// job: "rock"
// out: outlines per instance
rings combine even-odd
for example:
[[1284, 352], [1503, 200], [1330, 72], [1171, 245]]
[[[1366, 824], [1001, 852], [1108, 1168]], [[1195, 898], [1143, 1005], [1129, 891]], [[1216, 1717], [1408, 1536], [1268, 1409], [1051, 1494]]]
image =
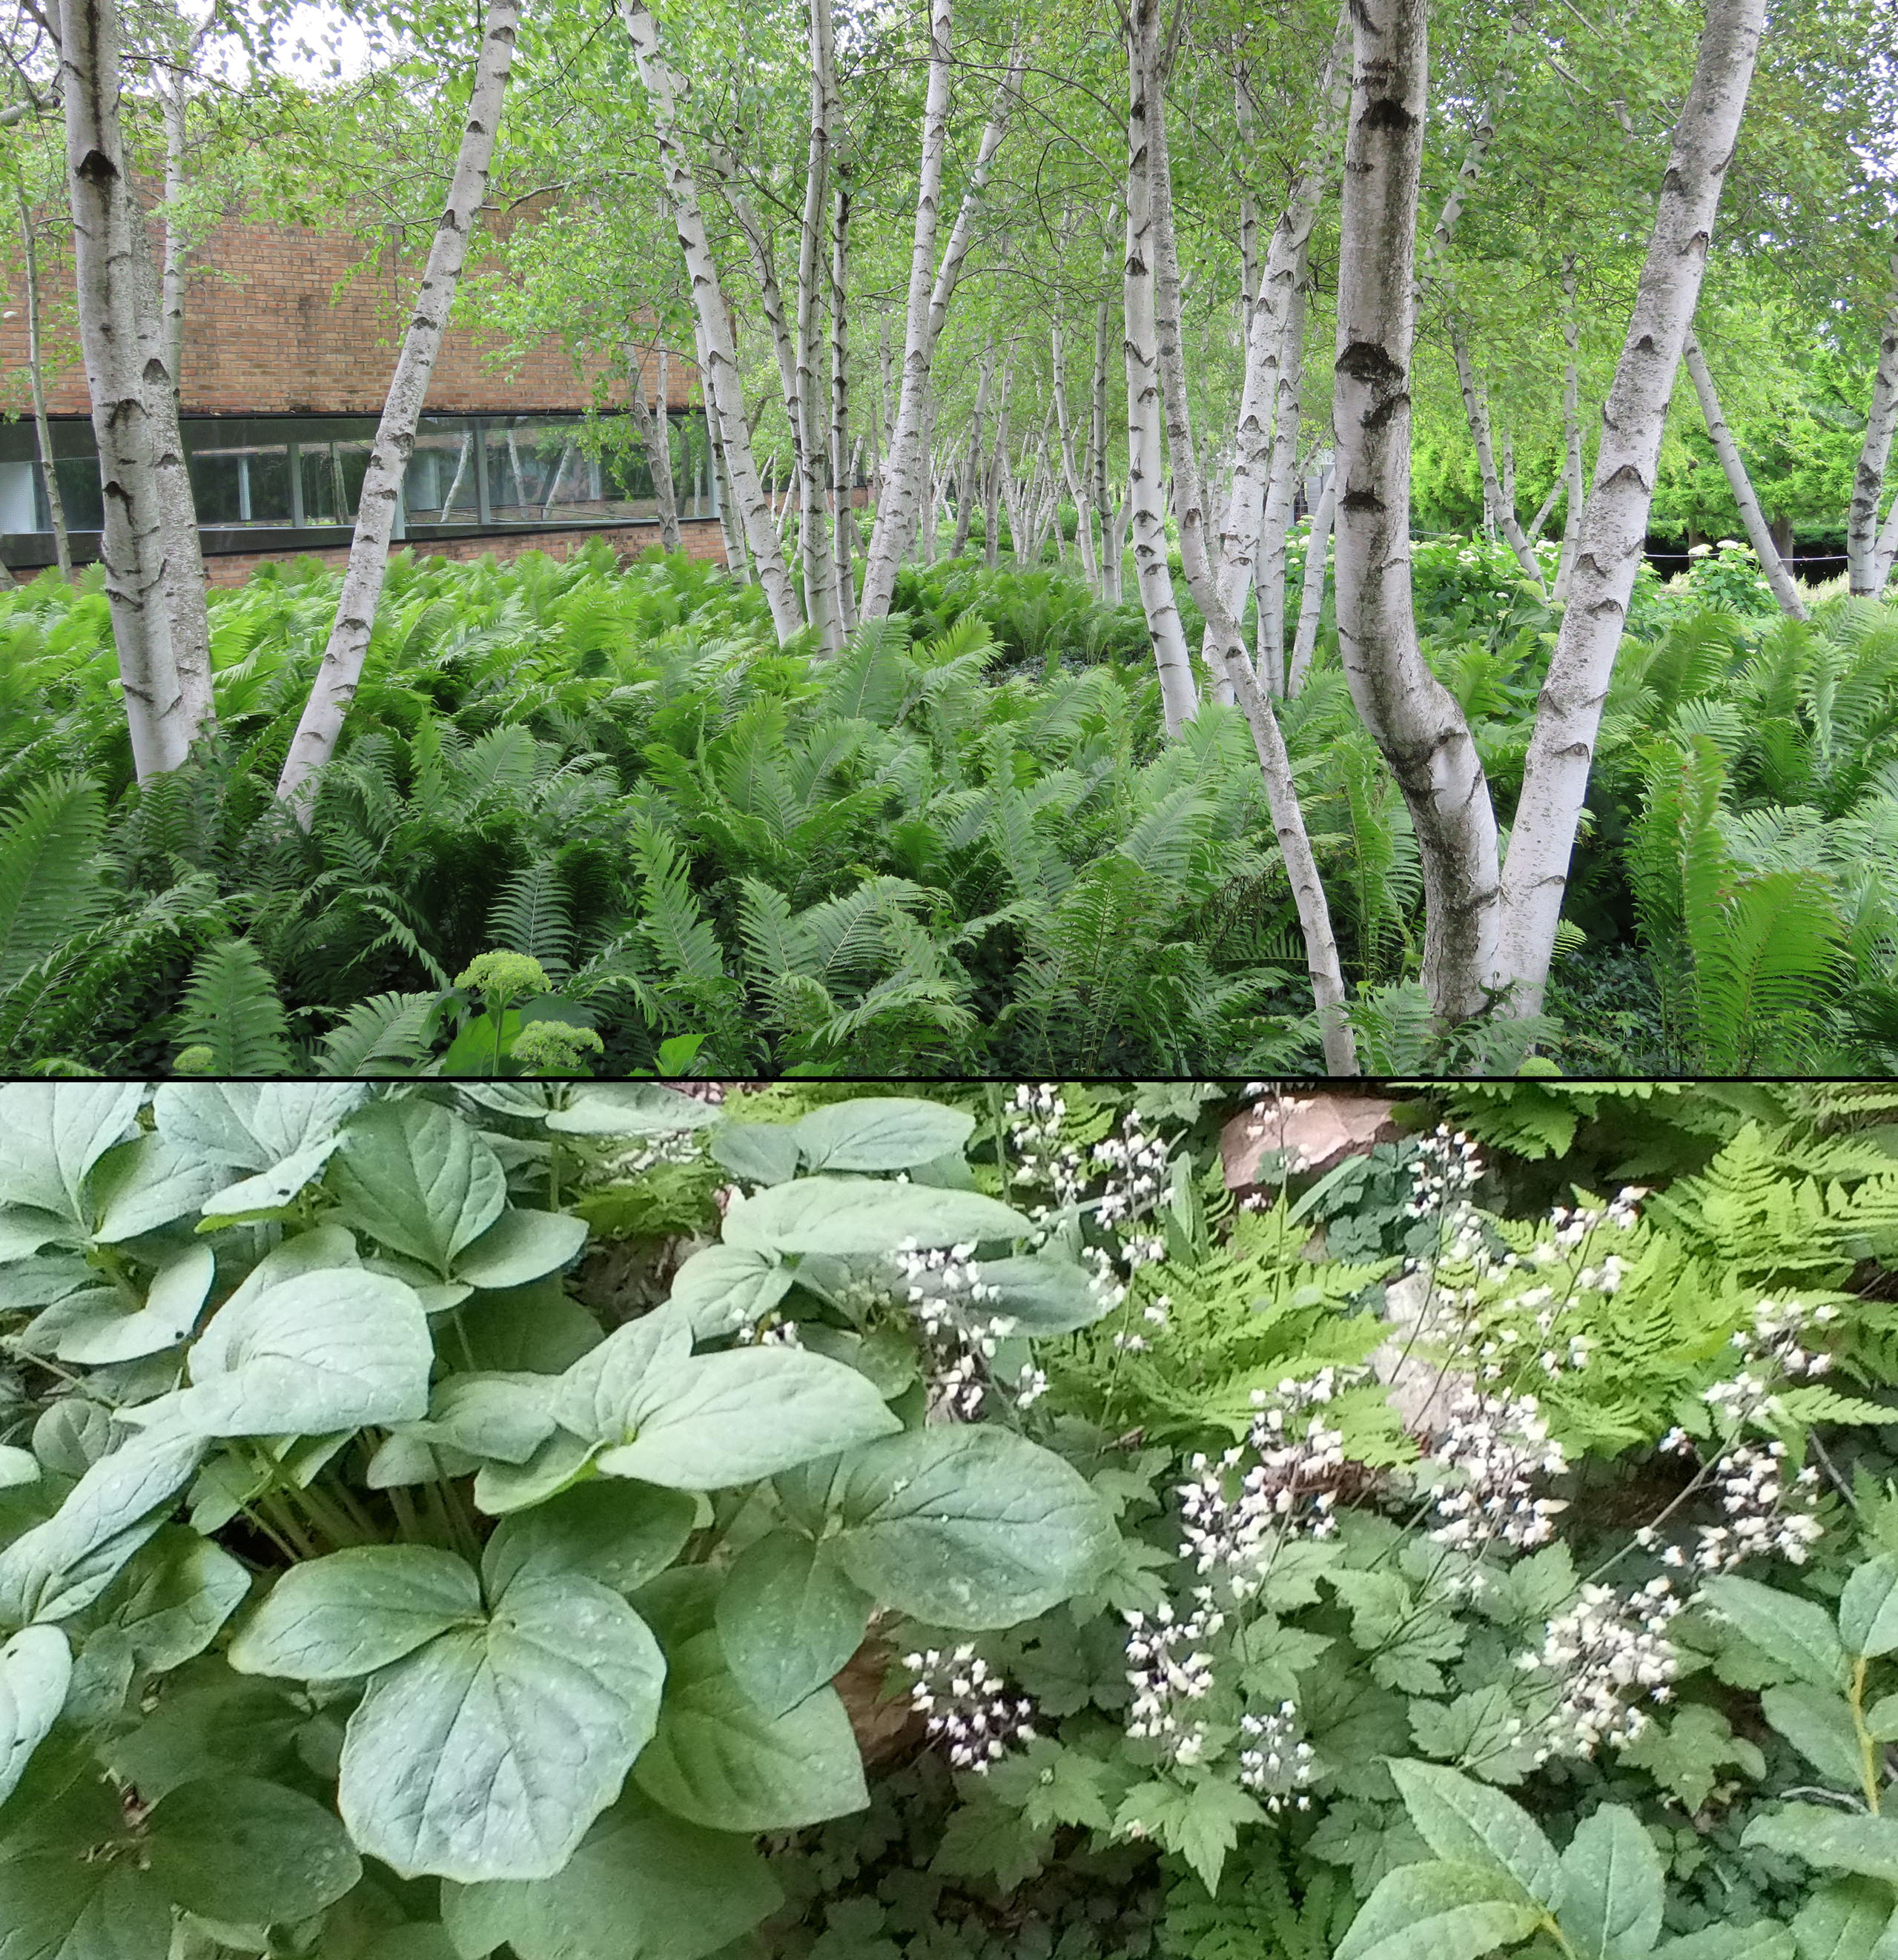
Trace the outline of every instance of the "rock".
[[884, 1682], [895, 1653], [887, 1640], [872, 1632], [832, 1683], [843, 1703], [866, 1768], [881, 1768], [913, 1754], [926, 1740], [925, 1722], [906, 1698], [884, 1698]]
[[1301, 1174], [1323, 1174], [1353, 1155], [1368, 1155], [1375, 1144], [1396, 1142], [1403, 1134], [1393, 1118], [1394, 1102], [1386, 1096], [1323, 1089], [1307, 1095], [1283, 1094], [1267, 1099], [1230, 1119], [1221, 1132], [1220, 1144], [1227, 1188], [1241, 1192], [1259, 1188], [1260, 1160], [1269, 1153], [1283, 1150], [1291, 1153], [1294, 1169]]

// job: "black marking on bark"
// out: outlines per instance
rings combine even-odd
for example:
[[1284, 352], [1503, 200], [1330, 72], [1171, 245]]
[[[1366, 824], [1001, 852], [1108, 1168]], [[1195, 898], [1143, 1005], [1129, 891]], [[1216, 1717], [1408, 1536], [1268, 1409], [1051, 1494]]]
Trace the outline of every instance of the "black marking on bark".
[[1394, 97], [1383, 95], [1371, 100], [1360, 120], [1360, 127], [1370, 130], [1387, 130], [1402, 134], [1416, 128], [1418, 119]]
[[1354, 512], [1382, 512], [1385, 507], [1381, 499], [1372, 490], [1349, 490], [1339, 500], [1338, 508]]
[[1336, 358], [1336, 371], [1351, 380], [1370, 385], [1400, 385], [1406, 377], [1404, 368], [1393, 359], [1384, 347], [1377, 342], [1361, 340], [1349, 342]]
[[95, 148], [88, 151], [75, 167], [75, 174], [87, 183], [103, 186], [115, 181], [119, 173], [111, 159], [101, 151]]

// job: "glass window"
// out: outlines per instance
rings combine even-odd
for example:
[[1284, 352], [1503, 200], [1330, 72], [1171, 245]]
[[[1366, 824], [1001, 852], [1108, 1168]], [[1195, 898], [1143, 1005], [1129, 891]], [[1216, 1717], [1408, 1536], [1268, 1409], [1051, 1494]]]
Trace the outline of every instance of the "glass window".
[[348, 526], [354, 523], [358, 498], [366, 471], [371, 445], [367, 441], [304, 442], [300, 444], [298, 457], [304, 524], [310, 526]]
[[275, 447], [201, 450], [193, 446], [189, 450], [189, 472], [200, 525], [216, 527], [285, 526], [293, 522], [288, 445]]

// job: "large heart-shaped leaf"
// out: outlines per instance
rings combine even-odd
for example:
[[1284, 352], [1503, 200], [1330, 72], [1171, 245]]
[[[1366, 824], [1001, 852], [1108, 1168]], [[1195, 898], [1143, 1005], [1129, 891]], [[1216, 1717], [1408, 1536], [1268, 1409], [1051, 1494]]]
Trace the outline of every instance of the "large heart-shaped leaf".
[[465, 1561], [444, 1550], [415, 1545], [352, 1548], [291, 1568], [284, 1573], [231, 1645], [228, 1659], [238, 1672], [316, 1681], [346, 1679], [365, 1675], [399, 1660], [449, 1630], [483, 1621], [482, 1602], [477, 1575]]
[[775, 1908], [782, 1897], [765, 1860], [742, 1834], [707, 1831], [667, 1813], [629, 1792], [597, 1822], [568, 1866], [553, 1878], [540, 1882], [443, 1886], [442, 1920], [460, 1960], [482, 1960], [505, 1943], [520, 1960], [699, 1960], [738, 1940]]
[[920, 1098], [858, 1096], [811, 1112], [791, 1127], [800, 1150], [814, 1172], [871, 1172], [912, 1169], [963, 1149], [975, 1127], [975, 1118], [964, 1112]]
[[54, 1351], [59, 1359], [89, 1366], [135, 1360], [178, 1344], [187, 1337], [211, 1289], [216, 1261], [210, 1246], [197, 1245], [172, 1258], [155, 1274], [142, 1307], [128, 1307], [112, 1291], [102, 1290], [101, 1303], [79, 1321], [69, 1320], [60, 1329]]
[[760, 1321], [788, 1292], [795, 1278], [793, 1268], [762, 1253], [720, 1243], [702, 1249], [683, 1262], [674, 1278], [667, 1305], [684, 1316], [695, 1338], [709, 1341]]
[[228, 1173], [221, 1167], [190, 1155], [161, 1136], [150, 1134], [119, 1147], [100, 1160], [93, 1172], [89, 1195], [96, 1210], [91, 1236], [102, 1244], [122, 1244], [196, 1213], [212, 1192], [228, 1180]]
[[894, 1430], [899, 1422], [867, 1378], [842, 1363], [791, 1348], [772, 1344], [695, 1357], [642, 1377], [619, 1418], [619, 1434], [629, 1439], [603, 1451], [597, 1461], [600, 1472], [682, 1489], [710, 1491], [750, 1481]]
[[374, 1675], [349, 1723], [341, 1760], [339, 1805], [356, 1845], [407, 1878], [428, 1873], [460, 1880], [548, 1878], [560, 1870], [654, 1733], [666, 1664], [647, 1626], [618, 1594], [572, 1573], [519, 1580], [509, 1588], [486, 1624], [453, 1630]]
[[628, 1434], [632, 1411], [647, 1405], [657, 1379], [680, 1368], [690, 1357], [692, 1335], [689, 1323], [669, 1306], [623, 1325], [565, 1370], [553, 1393], [553, 1406], [558, 1422], [574, 1435], [592, 1442], [618, 1441]]
[[168, 1960], [174, 1916], [164, 1893], [150, 1876], [123, 1860], [82, 1861], [66, 1853], [30, 1853], [0, 1863], [0, 1960]]
[[908, 1241], [924, 1248], [1028, 1237], [1035, 1229], [1029, 1220], [1011, 1208], [977, 1193], [877, 1180], [817, 1176], [795, 1179], [733, 1201], [725, 1215], [723, 1236], [726, 1245], [765, 1253], [868, 1256], [891, 1252]]
[[199, 1158], [243, 1172], [259, 1172], [330, 1140], [350, 1114], [367, 1101], [371, 1090], [366, 1083], [168, 1083], [160, 1086], [154, 1098], [154, 1116], [158, 1132]]
[[398, 1280], [355, 1267], [316, 1271], [270, 1284], [247, 1298], [235, 1294], [214, 1317], [189, 1356], [192, 1386], [138, 1410], [140, 1420], [166, 1421], [209, 1437], [310, 1435], [417, 1421], [426, 1414], [433, 1349], [426, 1316], [414, 1290]]
[[344, 1131], [342, 1147], [331, 1164], [328, 1179], [345, 1223], [370, 1235], [391, 1252], [416, 1259], [446, 1280], [456, 1257], [495, 1223], [506, 1202], [505, 1173], [492, 1147], [479, 1133], [436, 1104], [409, 1101], [376, 1102], [352, 1118]]
[[578, 1093], [566, 1110], [551, 1112], [544, 1118], [549, 1130], [565, 1134], [624, 1138], [666, 1134], [708, 1127], [721, 1120], [718, 1107], [658, 1083], [627, 1082], [590, 1087]]
[[833, 1679], [862, 1642], [874, 1602], [839, 1569], [828, 1545], [782, 1529], [756, 1540], [735, 1559], [718, 1597], [717, 1628], [727, 1666], [746, 1693], [768, 1716], [782, 1713]]
[[482, 1580], [492, 1596], [498, 1596], [517, 1580], [574, 1572], [623, 1593], [632, 1592], [667, 1570], [683, 1548], [693, 1529], [698, 1506], [686, 1493], [615, 1480], [584, 1483], [533, 1508], [502, 1519], [483, 1550]]
[[203, 1652], [250, 1592], [250, 1573], [241, 1563], [212, 1541], [183, 1526], [165, 1526], [143, 1546], [126, 1568], [127, 1595], [113, 1615], [113, 1623], [124, 1635], [138, 1666], [153, 1672], [168, 1672]]
[[728, 1669], [716, 1630], [702, 1632], [683, 1641], [672, 1654], [673, 1673], [656, 1737], [636, 1765], [635, 1780], [650, 1797], [683, 1817], [713, 1828], [749, 1831], [795, 1828], [863, 1808], [868, 1800], [860, 1757], [847, 1714], [833, 1689], [822, 1688], [786, 1713], [769, 1717], [747, 1696]]
[[30, 1757], [50, 1729], [64, 1705], [72, 1671], [72, 1653], [65, 1635], [54, 1627], [27, 1626], [0, 1648], [0, 1803], [10, 1795], [19, 1782]]
[[834, 1540], [836, 1556], [851, 1578], [880, 1602], [935, 1624], [973, 1630], [1002, 1627], [1035, 1616], [1091, 1585], [1113, 1558], [1118, 1538], [1107, 1507], [1078, 1473], [1058, 1456], [1007, 1432], [984, 1427], [943, 1426], [907, 1432], [855, 1452], [839, 1466], [830, 1496], [842, 1524]]
[[91, 1221], [84, 1188], [91, 1169], [107, 1151], [131, 1134], [144, 1090], [138, 1082], [91, 1083], [14, 1083], [0, 1088], [0, 1203], [32, 1208], [71, 1227], [89, 1228]]
[[582, 1249], [588, 1235], [585, 1220], [569, 1214], [509, 1209], [454, 1258], [454, 1278], [481, 1289], [506, 1290], [524, 1285], [566, 1265]]
[[234, 1925], [284, 1924], [310, 1919], [353, 1889], [362, 1875], [361, 1862], [335, 1813], [302, 1793], [257, 1777], [221, 1776], [186, 1782], [168, 1793], [155, 1806], [147, 1820], [145, 1853], [148, 1869], [176, 1904], [202, 1917]]

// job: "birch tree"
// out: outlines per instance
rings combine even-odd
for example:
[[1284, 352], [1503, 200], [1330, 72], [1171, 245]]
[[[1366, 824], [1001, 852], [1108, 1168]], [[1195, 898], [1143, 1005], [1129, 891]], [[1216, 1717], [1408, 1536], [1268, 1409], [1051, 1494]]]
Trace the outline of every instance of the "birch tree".
[[312, 689], [290, 744], [276, 791], [307, 830], [313, 820], [317, 774], [334, 758], [349, 708], [359, 682], [387, 570], [388, 550], [417, 428], [478, 212], [483, 202], [520, 18], [518, 0], [489, 0], [474, 80], [447, 199], [435, 230], [412, 315], [402, 343], [358, 495], [358, 514], [333, 624]]
[[629, 349], [628, 381], [629, 415], [648, 461], [663, 549], [670, 553], [681, 550], [682, 542], [672, 464], [667, 351], [663, 345], [655, 348], [655, 407], [646, 404], [644, 364]]
[[28, 345], [28, 377], [35, 431], [37, 460], [46, 501], [59, 576], [69, 584], [73, 576], [73, 565], [63, 504], [58, 479], [46, 404], [44, 365], [41, 336], [41, 301], [34, 221], [23, 187], [18, 199], [25, 274], [25, 295]]
[[1881, 593], [1889, 575], [1893, 553], [1879, 536], [1879, 508], [1895, 428], [1898, 430], [1898, 250], [1894, 250], [1890, 259], [1890, 282], [1881, 318], [1878, 358], [1874, 371], [1867, 424], [1855, 466], [1846, 536], [1849, 588], [1856, 596], [1875, 597]]
[[1667, 406], [1701, 288], [1722, 183], [1733, 156], [1764, 25], [1765, 0], [1709, 0], [1693, 81], [1673, 138], [1648, 248], [1620, 358], [1604, 408], [1592, 488], [1582, 514], [1570, 591], [1537, 706], [1503, 882], [1500, 945], [1513, 1013], [1535, 1013], [1542, 1002], [1599, 724], [1644, 544]]

